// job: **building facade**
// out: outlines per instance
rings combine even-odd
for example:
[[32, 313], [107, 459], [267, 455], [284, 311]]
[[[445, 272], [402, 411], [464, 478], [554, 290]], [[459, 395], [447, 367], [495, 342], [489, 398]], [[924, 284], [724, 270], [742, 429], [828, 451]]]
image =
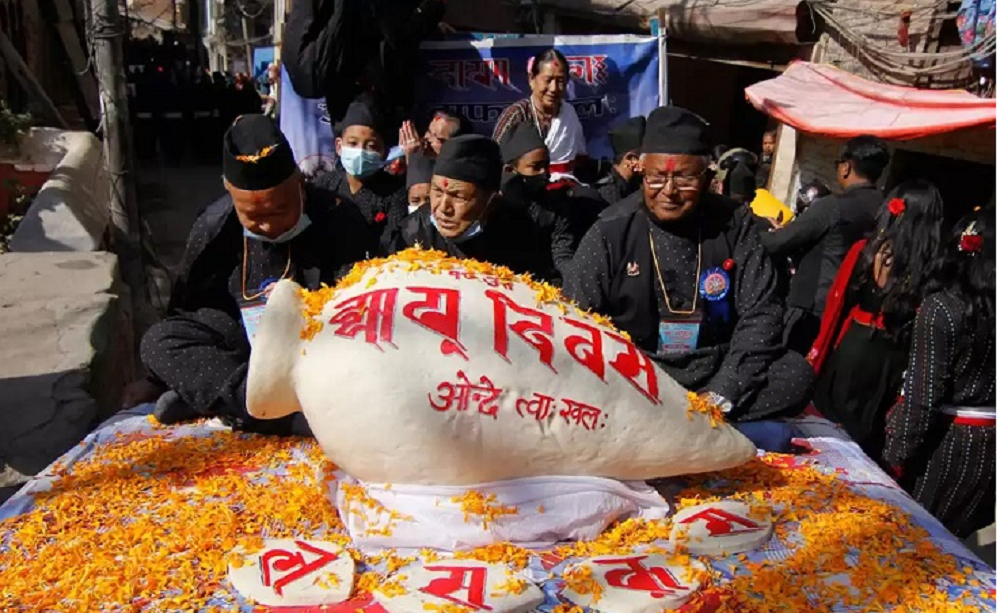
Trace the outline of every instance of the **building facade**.
[[[983, 57], [962, 44], [959, 34], [958, 10], [961, 2], [938, 2], [926, 0], [920, 4], [888, 0], [840, 0], [835, 3], [813, 2], [823, 32], [812, 50], [811, 61], [831, 65], [870, 81], [926, 89], [968, 89], [984, 96], [995, 96], [990, 74], [975, 65]], [[995, 198], [996, 168], [996, 129], [970, 128], [918, 139], [890, 141], [892, 160], [881, 183], [888, 188], [910, 178], [926, 178], [938, 186], [945, 200], [948, 221], [956, 219], [976, 206], [986, 205]], [[780, 126], [777, 161], [773, 166], [770, 185], [771, 191], [785, 202], [792, 202], [799, 187], [812, 180], [819, 180], [836, 190], [835, 164], [844, 141], [815, 135], [799, 133], [789, 126]], [[977, 48], [988, 49], [991, 43], [987, 39]]]

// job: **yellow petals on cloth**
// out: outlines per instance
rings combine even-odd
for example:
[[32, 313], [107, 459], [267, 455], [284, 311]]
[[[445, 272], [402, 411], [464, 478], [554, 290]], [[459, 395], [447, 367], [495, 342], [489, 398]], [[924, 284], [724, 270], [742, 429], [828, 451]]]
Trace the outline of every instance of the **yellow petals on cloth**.
[[[944, 552], [912, 517], [887, 500], [871, 498], [845, 483], [837, 473], [805, 457], [766, 455], [734, 470], [672, 480], [673, 498], [679, 509], [725, 498], [747, 502], [754, 517], [773, 519], [776, 529], [767, 553], [700, 559], [668, 543], [672, 522], [629, 519], [613, 525], [592, 541], [563, 544], [548, 551], [533, 551], [503, 542], [454, 554], [429, 550], [407, 557], [390, 550], [367, 556], [353, 548], [333, 503], [326, 497], [333, 469], [312, 439], [270, 438], [219, 430], [191, 436], [201, 426], [149, 427], [143, 418], [135, 418], [144, 430], [120, 435], [70, 466], [53, 465], [50, 491], [35, 491], [33, 508], [0, 522], [0, 611], [231, 611], [245, 605], [227, 583], [228, 564], [263, 548], [265, 538], [309, 538], [342, 544], [360, 566], [353, 593], [361, 600], [375, 590], [398, 595], [408, 564], [454, 558], [504, 564], [517, 571], [536, 568], [539, 562], [641, 551], [663, 555], [673, 565], [695, 569], [698, 561], [711, 568], [688, 608], [697, 612], [696, 602], [717, 613], [787, 612], [840, 610], [948, 613], [980, 611], [996, 592], [959, 559]], [[490, 521], [511, 510], [474, 491], [455, 498], [470, 522]], [[555, 571], [548, 581], [563, 581], [599, 601], [603, 596], [597, 579], [579, 568]], [[519, 594], [529, 587], [528, 581], [518, 578], [488, 587], [495, 593]], [[375, 510], [377, 504], [361, 491], [348, 489], [360, 509]], [[552, 613], [584, 613], [581, 607], [563, 603], [555, 606]]]

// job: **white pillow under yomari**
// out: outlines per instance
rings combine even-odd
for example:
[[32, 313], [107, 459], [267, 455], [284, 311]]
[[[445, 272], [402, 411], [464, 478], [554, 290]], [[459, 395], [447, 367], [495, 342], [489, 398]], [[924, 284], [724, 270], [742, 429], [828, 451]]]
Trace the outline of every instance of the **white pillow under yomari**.
[[358, 480], [374, 483], [465, 485], [534, 476], [575, 475], [637, 480], [729, 469], [754, 458], [755, 446], [702, 403], [691, 404], [689, 394], [608, 323], [576, 309], [554, 289], [484, 263], [451, 259], [438, 252], [409, 250], [391, 258], [360, 263], [336, 289], [307, 293], [291, 280], [278, 283], [271, 295], [253, 341], [247, 385], [247, 408], [257, 418], [276, 418], [301, 410], [323, 450], [333, 462]]

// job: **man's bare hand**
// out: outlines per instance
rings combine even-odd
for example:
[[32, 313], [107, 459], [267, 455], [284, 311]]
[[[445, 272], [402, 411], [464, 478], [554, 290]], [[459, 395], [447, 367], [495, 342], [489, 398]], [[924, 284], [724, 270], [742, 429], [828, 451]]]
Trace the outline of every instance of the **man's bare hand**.
[[420, 149], [422, 145], [422, 140], [418, 134], [414, 124], [410, 121], [404, 121], [399, 131], [399, 144], [407, 158]]

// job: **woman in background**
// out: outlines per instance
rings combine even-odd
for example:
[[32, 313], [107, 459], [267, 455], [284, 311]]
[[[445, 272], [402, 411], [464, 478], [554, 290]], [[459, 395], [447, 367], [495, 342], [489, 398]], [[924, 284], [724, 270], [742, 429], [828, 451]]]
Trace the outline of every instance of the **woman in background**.
[[875, 234], [871, 238], [855, 243], [842, 265], [829, 294], [819, 335], [807, 358], [819, 374], [813, 404], [829, 419], [840, 424], [871, 458], [879, 460], [882, 454], [886, 414], [900, 394], [910, 345], [910, 334], [917, 307], [927, 292], [934, 262], [938, 263], [943, 205], [938, 189], [926, 181], [912, 181], [895, 188], [877, 215]]
[[532, 123], [542, 138], [550, 154], [550, 173], [552, 180], [573, 176], [573, 171], [578, 159], [587, 155], [586, 142], [581, 125], [574, 108], [565, 101], [566, 89], [570, 78], [569, 65], [564, 55], [556, 49], [548, 49], [535, 55], [528, 63], [528, 73], [531, 96], [507, 107], [499, 117], [493, 133], [493, 139], [499, 143], [504, 134], [519, 124], [527, 122]]
[[979, 210], [967, 216], [959, 223], [948, 240], [936, 292], [924, 299], [917, 316], [902, 397], [889, 416], [884, 461], [914, 498], [956, 535], [963, 538], [995, 520], [996, 417], [995, 400], [995, 212]]

